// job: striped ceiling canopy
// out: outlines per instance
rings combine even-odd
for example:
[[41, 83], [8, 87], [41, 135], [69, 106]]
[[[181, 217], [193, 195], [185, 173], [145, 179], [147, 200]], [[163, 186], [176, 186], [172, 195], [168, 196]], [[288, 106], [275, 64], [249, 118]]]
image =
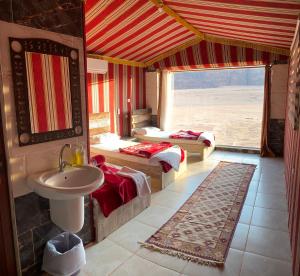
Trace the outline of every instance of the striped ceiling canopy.
[[85, 8], [87, 54], [94, 54], [104, 59], [121, 63], [145, 67], [203, 40], [238, 46], [243, 46], [274, 53], [289, 55], [289, 49], [291, 45], [300, 9], [300, 2], [296, 0], [292, 1], [272, 0], [156, 0], [87, 0]]

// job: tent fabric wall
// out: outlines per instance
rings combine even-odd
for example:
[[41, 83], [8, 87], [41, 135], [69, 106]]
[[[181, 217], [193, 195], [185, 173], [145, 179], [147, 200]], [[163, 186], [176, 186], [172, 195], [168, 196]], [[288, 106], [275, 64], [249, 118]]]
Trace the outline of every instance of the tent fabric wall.
[[227, 45], [218, 43], [208, 42], [203, 40], [198, 44], [191, 46], [152, 65], [149, 69], [184, 70], [188, 70], [230, 67], [252, 66], [267, 65], [279, 60], [282, 61], [287, 61], [288, 57], [287, 56], [270, 53], [252, 49], [253, 48], [247, 48]]
[[[293, 125], [289, 113], [291, 102], [287, 101], [287, 107], [285, 131], [285, 147], [284, 151], [285, 167], [285, 174], [287, 189], [287, 193], [289, 217], [289, 225], [291, 245], [292, 251], [293, 273], [294, 276], [300, 276], [300, 199], [300, 130], [294, 130]], [[292, 48], [289, 69], [288, 97], [290, 97], [292, 93], [295, 93], [296, 82], [296, 78], [299, 78], [300, 74], [297, 72], [300, 65], [300, 58], [298, 51], [300, 45], [299, 38], [300, 32], [298, 27]]]
[[129, 134], [130, 124], [130, 114], [131, 110], [142, 108], [146, 107], [145, 83], [144, 79], [145, 75], [145, 70], [142, 68], [109, 63], [108, 68], [108, 72], [104, 74], [87, 73], [88, 91], [88, 107], [89, 113], [110, 112], [111, 126], [111, 132], [115, 132], [122, 136], [126, 136]]

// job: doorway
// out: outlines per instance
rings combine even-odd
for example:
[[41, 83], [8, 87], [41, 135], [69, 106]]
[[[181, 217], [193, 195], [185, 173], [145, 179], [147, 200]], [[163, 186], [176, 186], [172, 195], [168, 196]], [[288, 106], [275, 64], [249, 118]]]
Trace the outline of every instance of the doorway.
[[170, 125], [171, 129], [178, 130], [210, 131], [215, 134], [216, 142], [216, 146], [260, 149], [261, 145], [261, 139], [264, 93], [264, 83], [265, 71], [264, 67], [254, 67], [256, 68], [224, 69], [178, 72], [173, 73], [174, 100], [172, 112], [172, 121]]

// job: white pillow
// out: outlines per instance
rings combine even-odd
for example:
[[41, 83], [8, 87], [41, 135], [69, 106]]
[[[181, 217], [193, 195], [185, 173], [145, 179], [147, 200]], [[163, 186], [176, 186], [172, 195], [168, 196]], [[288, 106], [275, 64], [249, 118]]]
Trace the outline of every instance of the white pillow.
[[119, 140], [120, 140], [120, 136], [114, 133], [101, 133], [103, 134], [92, 135], [90, 138], [91, 145], [92, 144], [102, 144], [113, 143]]
[[142, 128], [135, 128], [133, 131], [134, 134], [141, 135], [146, 135], [152, 132], [159, 132], [160, 130], [159, 128], [155, 127], [144, 127]]

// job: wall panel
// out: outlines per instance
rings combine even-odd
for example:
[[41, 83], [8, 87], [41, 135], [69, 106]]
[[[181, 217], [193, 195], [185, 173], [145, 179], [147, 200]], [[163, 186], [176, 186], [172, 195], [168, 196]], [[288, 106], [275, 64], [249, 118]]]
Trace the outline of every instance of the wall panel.
[[89, 113], [110, 112], [111, 126], [111, 132], [116, 132], [121, 136], [125, 136], [129, 135], [130, 123], [130, 116], [131, 110], [142, 108], [145, 108], [146, 104], [144, 81], [145, 75], [145, 70], [142, 68], [109, 63], [107, 74], [100, 74], [88, 73], [87, 79], [88, 81], [88, 103]]
[[[285, 174], [287, 189], [287, 193], [289, 216], [289, 225], [292, 254], [293, 272], [294, 276], [300, 276], [300, 209], [300, 153], [299, 155], [300, 147], [300, 130], [294, 130], [293, 123], [290, 119], [289, 114], [291, 102], [287, 101], [287, 109], [285, 131], [285, 147], [284, 151], [285, 167]], [[296, 82], [299, 82], [300, 74], [299, 70], [300, 62], [300, 57], [299, 53], [300, 45], [299, 36], [300, 32], [298, 27], [295, 35], [295, 39], [292, 48], [289, 68], [288, 97], [290, 97], [296, 90]]]

